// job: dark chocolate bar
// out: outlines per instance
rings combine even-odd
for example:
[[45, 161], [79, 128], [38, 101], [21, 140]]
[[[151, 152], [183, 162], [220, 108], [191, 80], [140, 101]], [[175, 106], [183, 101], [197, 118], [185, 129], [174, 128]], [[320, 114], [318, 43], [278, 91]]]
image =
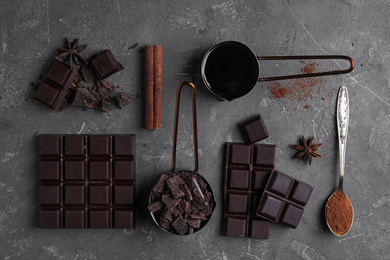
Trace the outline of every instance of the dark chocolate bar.
[[135, 228], [135, 194], [136, 166], [136, 150], [135, 135], [64, 135], [42, 135], [40, 139], [41, 203], [41, 228]]
[[263, 139], [268, 138], [269, 134], [265, 124], [260, 114], [245, 121], [240, 123], [241, 126], [244, 131], [244, 134], [250, 143], [254, 143]]
[[304, 208], [310, 198], [313, 188], [308, 184], [299, 181], [279, 171], [274, 170], [271, 175], [260, 201], [257, 211], [257, 215], [275, 222], [280, 223], [295, 229], [298, 225], [304, 212]]
[[229, 236], [233, 236], [259, 238], [265, 239], [269, 237], [270, 227], [270, 223], [265, 219], [256, 216], [256, 211], [261, 195], [264, 190], [269, 177], [274, 167], [275, 161], [275, 153], [276, 149], [275, 145], [250, 145], [234, 143], [226, 143], [226, 150], [224, 180], [225, 191], [224, 198], [225, 202], [224, 213], [224, 235]]
[[93, 58], [90, 62], [90, 64], [92, 68], [95, 72], [97, 76], [100, 80], [103, 80], [117, 72], [123, 69], [123, 66], [116, 60], [111, 51], [107, 49], [102, 52]]
[[75, 70], [70, 68], [65, 64], [55, 59], [49, 71], [42, 81], [36, 93], [35, 94], [35, 98], [46, 104], [55, 110], [60, 111], [66, 107], [66, 98], [69, 92], [70, 87], [77, 74]]

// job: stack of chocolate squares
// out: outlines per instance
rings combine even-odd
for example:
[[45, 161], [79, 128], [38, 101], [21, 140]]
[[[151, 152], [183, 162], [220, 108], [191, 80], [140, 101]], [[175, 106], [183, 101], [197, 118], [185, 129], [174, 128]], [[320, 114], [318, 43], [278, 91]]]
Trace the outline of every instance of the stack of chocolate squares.
[[276, 146], [264, 144], [252, 144], [268, 137], [269, 133], [260, 114], [240, 124], [250, 144], [234, 143], [226, 143], [224, 175], [224, 224], [223, 231], [226, 236], [250, 237], [255, 238], [265, 239], [269, 238], [270, 228], [270, 221], [280, 223], [293, 228], [297, 228], [303, 213], [304, 207], [307, 203], [310, 197], [312, 190], [311, 186], [274, 169]]

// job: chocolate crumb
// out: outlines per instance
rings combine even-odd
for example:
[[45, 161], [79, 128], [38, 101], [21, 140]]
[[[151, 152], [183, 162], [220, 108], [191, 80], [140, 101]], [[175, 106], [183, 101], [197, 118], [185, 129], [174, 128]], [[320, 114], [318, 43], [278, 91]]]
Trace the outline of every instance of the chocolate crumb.
[[326, 100], [326, 97], [322, 97], [322, 100]]
[[129, 50], [134, 49], [138, 46], [138, 43], [136, 43], [132, 45], [128, 48]]
[[119, 108], [121, 109], [129, 104], [130, 104], [130, 98], [123, 92], [121, 93], [114, 98], [114, 99], [116, 102]]
[[306, 104], [304, 107], [304, 108], [309, 109], [310, 107], [311, 106]]

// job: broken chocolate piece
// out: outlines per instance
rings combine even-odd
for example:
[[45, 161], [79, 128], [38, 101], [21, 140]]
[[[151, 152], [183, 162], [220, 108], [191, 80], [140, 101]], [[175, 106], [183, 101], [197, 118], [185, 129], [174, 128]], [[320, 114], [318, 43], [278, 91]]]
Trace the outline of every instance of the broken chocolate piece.
[[162, 200], [165, 204], [168, 209], [171, 210], [175, 207], [177, 206], [180, 201], [180, 200], [175, 198], [170, 194], [163, 194], [162, 196]]
[[130, 104], [130, 98], [123, 92], [121, 93], [114, 98], [114, 99], [116, 102], [119, 108], [121, 109], [129, 104]]
[[170, 229], [171, 227], [171, 222], [166, 219], [162, 217], [160, 217], [160, 223], [161, 227], [163, 227], [165, 229]]
[[185, 219], [185, 220], [191, 227], [196, 228], [200, 228], [200, 226], [201, 220], [199, 219]]
[[153, 191], [156, 192], [160, 192], [160, 194], [165, 187], [166, 180], [168, 179], [167, 175], [163, 174], [160, 178], [156, 185], [154, 186]]
[[94, 82], [95, 80], [95, 78], [93, 70], [88, 66], [84, 66], [80, 69], [80, 73], [83, 78], [86, 82]]
[[100, 80], [104, 80], [106, 78], [123, 69], [123, 66], [116, 60], [111, 51], [107, 49], [96, 56], [90, 61], [91, 66]]
[[149, 212], [150, 211], [154, 213], [159, 211], [165, 206], [163, 202], [162, 201], [158, 201], [156, 202], [148, 205]]
[[174, 198], [179, 198], [185, 195], [185, 194], [180, 188], [180, 186], [183, 182], [179, 176], [175, 176], [167, 180], [167, 184]]
[[176, 230], [179, 235], [184, 235], [186, 232], [188, 227], [187, 224], [184, 219], [180, 216], [175, 219], [175, 220], [172, 224], [173, 228]]

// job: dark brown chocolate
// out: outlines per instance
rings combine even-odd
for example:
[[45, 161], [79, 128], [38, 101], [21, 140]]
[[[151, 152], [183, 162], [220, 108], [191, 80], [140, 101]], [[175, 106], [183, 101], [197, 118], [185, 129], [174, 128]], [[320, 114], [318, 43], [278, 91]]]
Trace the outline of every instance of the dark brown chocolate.
[[116, 102], [119, 108], [120, 109], [121, 109], [129, 104], [130, 104], [130, 98], [123, 92], [119, 94], [113, 99], [116, 101]]
[[246, 137], [249, 142], [250, 143], [254, 143], [269, 137], [269, 134], [265, 124], [261, 115], [257, 115], [245, 121], [240, 123], [241, 126], [244, 132], [245, 137]]
[[161, 227], [171, 233], [182, 235], [194, 233], [199, 230], [207, 223], [211, 216], [216, 204], [209, 184], [197, 173], [186, 171], [180, 171], [167, 174], [163, 174], [158, 181], [152, 190], [150, 201], [148, 208], [153, 215], [156, 222]]
[[40, 139], [41, 169], [41, 228], [135, 228], [135, 170], [136, 156], [135, 135], [87, 135], [42, 135]]
[[257, 215], [275, 222], [280, 223], [295, 229], [298, 225], [304, 212], [304, 208], [310, 198], [313, 188], [308, 184], [299, 181], [279, 171], [274, 170], [269, 179], [266, 187], [259, 204], [257, 211]]
[[264, 190], [269, 177], [274, 167], [276, 146], [272, 145], [250, 145], [234, 143], [226, 143], [226, 149], [224, 179], [224, 198], [225, 202], [224, 211], [224, 235], [229, 236], [249, 237], [266, 239], [269, 237], [270, 227], [269, 221], [265, 219], [256, 216], [256, 211], [259, 201], [261, 195]]
[[116, 60], [111, 51], [107, 49], [102, 52], [93, 58], [90, 62], [90, 64], [97, 76], [100, 80], [103, 80], [117, 72], [123, 69], [123, 66]]
[[66, 106], [66, 99], [68, 94], [72, 83], [77, 74], [75, 70], [70, 68], [65, 64], [55, 59], [49, 71], [42, 81], [35, 94], [35, 98], [48, 105], [53, 109], [58, 111], [62, 111]]

